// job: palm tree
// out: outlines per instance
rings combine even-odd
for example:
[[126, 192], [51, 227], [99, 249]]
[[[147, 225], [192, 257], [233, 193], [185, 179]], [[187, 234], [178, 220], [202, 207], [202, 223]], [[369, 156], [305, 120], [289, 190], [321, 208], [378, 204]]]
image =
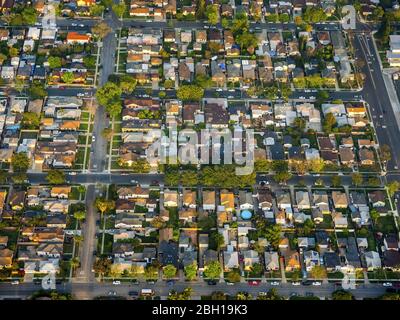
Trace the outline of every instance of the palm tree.
[[83, 235], [74, 235], [73, 237], [74, 241], [76, 244], [80, 244], [83, 240], [84, 239]]
[[74, 257], [70, 262], [72, 270], [73, 269], [74, 269], [78, 267], [79, 267], [80, 263], [79, 257]]

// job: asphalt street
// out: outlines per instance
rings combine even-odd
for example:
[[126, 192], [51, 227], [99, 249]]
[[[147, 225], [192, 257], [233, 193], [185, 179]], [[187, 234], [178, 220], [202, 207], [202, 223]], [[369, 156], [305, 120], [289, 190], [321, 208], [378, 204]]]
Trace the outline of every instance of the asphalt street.
[[372, 35], [368, 34], [355, 34], [354, 39], [355, 54], [357, 58], [366, 61], [362, 71], [366, 76], [365, 82], [363, 90], [359, 93], [362, 97], [369, 105], [369, 109], [380, 145], [388, 144], [392, 152], [392, 160], [388, 162], [387, 171], [394, 171], [400, 168], [400, 145], [397, 140], [399, 136], [399, 131], [385, 84], [380, 67], [378, 54], [373, 44]]
[[[114, 285], [110, 283], [94, 281], [90, 283], [64, 283], [56, 286], [56, 291], [72, 293], [76, 299], [92, 299], [99, 296], [105, 296], [111, 292], [116, 292], [116, 296], [128, 296], [129, 291], [139, 291], [144, 288], [152, 288], [156, 295], [166, 297], [171, 289], [181, 291], [187, 287], [191, 287], [194, 290], [192, 296], [210, 295], [213, 291], [221, 291], [233, 295], [244, 290], [256, 297], [259, 292], [265, 292], [272, 288], [276, 288], [279, 294], [288, 297], [294, 293], [303, 296], [309, 293], [319, 297], [330, 297], [333, 291], [341, 287], [332, 283], [315, 286], [294, 286], [290, 284], [281, 284], [278, 286], [273, 286], [268, 283], [261, 283], [257, 286], [252, 286], [247, 283], [240, 283], [230, 286], [225, 283], [218, 283], [212, 286], [203, 281], [193, 282], [176, 282], [172, 285], [168, 285], [166, 281], [158, 281], [154, 286], [146, 283]], [[14, 286], [9, 284], [1, 283], [0, 288], [3, 298], [20, 298], [24, 299], [28, 297], [33, 293], [41, 288], [40, 284], [26, 283]], [[350, 290], [356, 298], [361, 298], [368, 297], [373, 298], [383, 294], [386, 288], [379, 284], [358, 284], [356, 289]]]

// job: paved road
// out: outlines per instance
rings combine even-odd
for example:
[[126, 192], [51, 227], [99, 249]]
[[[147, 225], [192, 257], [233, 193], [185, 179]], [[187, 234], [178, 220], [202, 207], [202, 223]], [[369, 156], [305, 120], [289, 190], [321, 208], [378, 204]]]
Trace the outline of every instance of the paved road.
[[95, 281], [94, 274], [92, 271], [94, 261], [94, 257], [93, 252], [96, 248], [96, 240], [95, 236], [96, 232], [96, 216], [97, 214], [93, 204], [96, 197], [96, 191], [94, 185], [90, 185], [87, 187], [86, 198], [86, 206], [87, 210], [85, 222], [83, 226], [82, 232], [84, 239], [81, 246], [80, 251], [80, 260], [81, 264], [79, 269], [77, 270], [76, 277], [74, 280], [87, 282], [91, 282]]
[[[117, 25], [126, 28], [130, 27], [145, 28], [159, 28], [163, 29], [172, 27], [177, 28], [192, 28], [194, 29], [211, 27], [209, 23], [198, 21], [183, 21], [171, 20], [170, 22], [162, 21], [155, 21], [149, 22], [138, 19], [124, 19], [122, 23]], [[88, 30], [93, 26], [99, 23], [99, 19], [69, 19], [57, 17], [57, 26], [63, 28], [67, 28], [71, 30]], [[297, 28], [296, 23], [274, 23], [250, 22], [250, 26], [253, 30], [257, 28], [271, 30], [271, 31], [280, 29], [285, 30], [296, 30]], [[340, 30], [340, 25], [336, 22], [328, 22], [326, 23], [318, 23], [314, 25], [314, 30]], [[114, 13], [111, 13], [113, 22], [117, 21]], [[221, 24], [217, 24], [215, 28], [222, 28]], [[106, 15], [105, 20], [107, 22], [111, 20]], [[84, 25], [84, 27], [79, 27], [79, 23]], [[72, 26], [77, 24], [78, 26]]]
[[[139, 291], [143, 288], [154, 288], [156, 295], [167, 296], [170, 290], [173, 289], [180, 291], [189, 286], [193, 289], [193, 296], [209, 295], [215, 291], [221, 291], [233, 295], [241, 291], [245, 291], [255, 296], [261, 291], [267, 291], [272, 288], [276, 288], [280, 294], [288, 297], [292, 293], [296, 293], [303, 296], [308, 292], [312, 292], [315, 296], [324, 297], [330, 297], [333, 291], [337, 289], [334, 284], [324, 284], [318, 287], [312, 286], [293, 286], [290, 284], [283, 284], [274, 287], [269, 284], [262, 283], [258, 286], [251, 286], [246, 283], [238, 283], [233, 286], [229, 286], [224, 283], [219, 283], [214, 286], [210, 286], [202, 281], [191, 283], [176, 282], [173, 286], [169, 286], [164, 282], [158, 282], [154, 285], [143, 284], [135, 285], [129, 285], [125, 284], [117, 285], [113, 285], [109, 283], [68, 283], [56, 286], [56, 290], [63, 292], [71, 292], [76, 299], [92, 299], [97, 296], [103, 295], [107, 295], [109, 291], [115, 291], [118, 296], [127, 296], [129, 291]], [[26, 298], [34, 292], [40, 289], [40, 285], [36, 285], [32, 283], [15, 286], [9, 284], [1, 283], [0, 289], [3, 298], [17, 297]], [[356, 298], [371, 297], [376, 297], [385, 293], [385, 288], [380, 284], [374, 284], [366, 285], [362, 284], [352, 291]]]
[[397, 140], [400, 133], [393, 111], [387, 90], [384, 81], [380, 67], [377, 53], [373, 44], [372, 35], [368, 34], [357, 34], [354, 38], [355, 53], [357, 58], [365, 61], [365, 66], [361, 69], [366, 76], [364, 87], [361, 93], [362, 97], [370, 106], [369, 110], [372, 117], [380, 145], [386, 144], [390, 146], [392, 153], [392, 159], [387, 165], [388, 170], [398, 170], [394, 167], [400, 168], [400, 145]]
[[[79, 173], [75, 175], [71, 175], [67, 173], [67, 181], [73, 184], [127, 184], [132, 183], [132, 181], [138, 182], [139, 184], [146, 185], [162, 183], [163, 179], [163, 174], [135, 174], [113, 173], [104, 173], [90, 172], [88, 173]], [[28, 178], [31, 184], [45, 184], [47, 183], [46, 179], [47, 173], [28, 173]]]

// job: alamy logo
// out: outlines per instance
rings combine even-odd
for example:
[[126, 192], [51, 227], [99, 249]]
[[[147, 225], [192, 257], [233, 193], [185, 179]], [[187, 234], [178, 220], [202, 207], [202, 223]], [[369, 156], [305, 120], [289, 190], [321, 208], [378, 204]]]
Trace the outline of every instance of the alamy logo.
[[55, 272], [50, 272], [50, 273], [42, 278], [42, 282], [41, 284], [43, 289], [46, 290], [55, 290], [56, 288], [56, 281]]
[[242, 128], [233, 130], [233, 135], [230, 129], [204, 129], [197, 131], [189, 129], [185, 129], [178, 132], [177, 127], [173, 125], [168, 127], [168, 135], [162, 130], [155, 130], [150, 133], [155, 140], [146, 151], [146, 155], [149, 162], [156, 162], [160, 164], [191, 164], [200, 165], [213, 164], [217, 165], [222, 164], [237, 164], [235, 171], [237, 175], [247, 175], [252, 173], [254, 169], [254, 151], [255, 145], [254, 130], [250, 129], [244, 130]]
[[341, 12], [343, 16], [342, 19], [342, 28], [345, 30], [352, 30], [356, 29], [356, 12], [355, 8], [351, 5], [345, 5], [344, 7], [343, 5]]
[[352, 289], [351, 290], [357, 289], [356, 288], [356, 278], [354, 273], [349, 273], [351, 274], [345, 274], [343, 279], [342, 280], [342, 288], [346, 290]]

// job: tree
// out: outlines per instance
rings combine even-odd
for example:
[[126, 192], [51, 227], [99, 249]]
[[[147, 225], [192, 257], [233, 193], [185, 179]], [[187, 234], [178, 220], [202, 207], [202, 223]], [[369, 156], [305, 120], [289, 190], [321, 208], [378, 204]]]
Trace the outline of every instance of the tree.
[[242, 50], [245, 49], [251, 54], [254, 53], [255, 46], [256, 48], [258, 44], [258, 40], [256, 36], [255, 35], [248, 32], [244, 32], [236, 37], [235, 39], [237, 43], [238, 44], [239, 44]]
[[341, 186], [341, 177], [337, 175], [333, 176], [332, 177], [332, 185], [333, 187], [337, 187]]
[[381, 146], [379, 150], [379, 154], [381, 161], [387, 162], [391, 160], [391, 152], [390, 147], [386, 144], [385, 144]]
[[304, 119], [300, 117], [296, 117], [293, 122], [292, 125], [295, 128], [301, 132], [303, 132], [306, 127], [306, 123], [305, 119]]
[[112, 137], [114, 132], [113, 131], [111, 128], [104, 128], [102, 132], [102, 136], [108, 141], [110, 141]]
[[337, 290], [332, 293], [332, 300], [354, 300], [354, 297], [351, 292], [343, 290]]
[[322, 171], [323, 170], [325, 165], [324, 166], [324, 161], [321, 159], [313, 159], [308, 161], [308, 167], [310, 171], [318, 173]]
[[310, 272], [311, 276], [315, 279], [323, 279], [327, 277], [326, 269], [322, 266], [314, 266], [311, 270]]
[[36, 23], [37, 19], [38, 13], [33, 7], [25, 7], [21, 13], [24, 23], [28, 25], [32, 25]]
[[28, 91], [31, 98], [32, 99], [42, 99], [46, 97], [47, 95], [47, 93], [44, 87], [44, 85], [39, 82], [40, 83], [34, 83], [30, 84]]
[[171, 290], [168, 297], [168, 300], [190, 300], [192, 293], [192, 288], [188, 287], [187, 287], [180, 293], [176, 292], [175, 290]]
[[59, 68], [61, 68], [62, 64], [62, 59], [60, 57], [54, 56], [50, 56], [48, 59], [48, 61], [50, 68], [54, 69]]
[[73, 213], [75, 219], [81, 221], [83, 221], [84, 220], [86, 216], [86, 212], [84, 211], [76, 211], [75, 213], [74, 211], [74, 215]]
[[227, 278], [229, 282], [234, 283], [240, 282], [241, 278], [240, 272], [236, 269], [235, 270], [231, 270], [227, 275]]
[[92, 33], [99, 37], [101, 39], [105, 37], [110, 31], [111, 33], [111, 29], [106, 22], [102, 22], [96, 25], [91, 28]]
[[263, 265], [259, 263], [256, 263], [251, 266], [250, 270], [253, 275], [260, 276], [262, 274], [263, 270]]
[[137, 80], [132, 77], [128, 75], [125, 75], [121, 76], [119, 81], [120, 87], [123, 93], [128, 94], [132, 93], [135, 89], [137, 84]]
[[247, 32], [249, 29], [250, 24], [246, 13], [244, 12], [240, 12], [235, 15], [235, 16], [232, 23], [232, 31], [235, 35], [236, 34], [244, 32]]
[[183, 101], [197, 101], [203, 98], [204, 94], [204, 89], [201, 87], [194, 85], [182, 85], [177, 91], [177, 98]]
[[323, 125], [323, 129], [325, 133], [329, 134], [331, 133], [333, 128], [336, 124], [337, 123], [336, 120], [335, 116], [331, 113], [327, 113], [324, 120]]
[[222, 234], [218, 232], [217, 232], [213, 234], [213, 239], [215, 242], [217, 246], [217, 250], [219, 251], [220, 250], [222, 246], [224, 246], [225, 243], [224, 238]]
[[188, 170], [190, 171], [184, 171], [181, 176], [181, 182], [183, 186], [188, 186], [188, 187], [197, 185], [198, 183], [198, 179], [197, 172], [192, 170]]
[[238, 292], [235, 297], [236, 300], [252, 300], [252, 298], [251, 294], [250, 294], [246, 292]]
[[281, 229], [280, 225], [278, 225], [274, 224], [276, 225], [271, 225], [266, 228], [265, 232], [265, 236], [267, 240], [268, 240], [273, 247], [277, 248], [279, 244], [281, 237]]
[[292, 176], [293, 175], [289, 172], [277, 172], [274, 176], [274, 180], [279, 183], [284, 183], [288, 181]]
[[158, 268], [156, 266], [150, 265], [148, 266], [146, 266], [144, 275], [147, 280], [149, 280], [156, 279], [158, 276]]
[[23, 115], [22, 122], [21, 120], [22, 128], [25, 129], [31, 130], [35, 130], [39, 129], [40, 123], [40, 116], [37, 114], [33, 112], [24, 112]]
[[206, 9], [206, 1], [204, 0], [198, 0], [197, 3], [197, 9], [195, 14], [197, 19], [203, 19], [205, 17]]
[[292, 166], [295, 172], [300, 175], [304, 175], [306, 173], [308, 166], [307, 167], [307, 162], [304, 160], [295, 160], [292, 162]]
[[119, 3], [121, 4], [114, 4], [112, 5], [112, 9], [116, 16], [120, 18], [121, 17], [122, 17], [126, 10], [126, 5], [123, 3]]
[[358, 186], [362, 185], [363, 181], [363, 178], [361, 174], [356, 172], [354, 173], [352, 173], [351, 176], [352, 182], [354, 186]]
[[221, 25], [223, 29], [227, 29], [228, 28], [230, 24], [229, 20], [225, 17], [224, 16], [221, 20]]
[[204, 274], [205, 278], [212, 279], [218, 279], [222, 271], [221, 265], [219, 261], [217, 260], [214, 261], [211, 261], [206, 264], [205, 267]]
[[18, 49], [14, 47], [10, 47], [9, 50], [9, 56], [11, 57], [15, 57], [19, 55], [19, 51]]
[[160, 229], [164, 228], [166, 225], [166, 223], [162, 217], [158, 216], [154, 217], [156, 218], [153, 218], [151, 222], [150, 221], [151, 226], [155, 228]]
[[218, 9], [218, 5], [217, 5], [211, 4], [213, 5], [208, 5], [206, 8], [206, 13], [207, 19], [210, 24], [215, 25], [218, 23], [219, 19]]
[[213, 83], [211, 78], [209, 76], [203, 75], [199, 74], [201, 75], [196, 75], [195, 82], [195, 84], [205, 89], [212, 87]]
[[321, 101], [325, 101], [325, 100], [329, 99], [329, 92], [324, 90], [319, 90], [317, 94], [317, 99]]
[[109, 273], [110, 271], [112, 262], [107, 257], [97, 258], [96, 260], [93, 267], [94, 271], [101, 276], [103, 276]]
[[61, 184], [65, 183], [65, 174], [63, 171], [57, 170], [50, 170], [47, 175], [46, 178], [49, 184]]
[[83, 58], [83, 63], [86, 68], [90, 69], [94, 69], [96, 66], [96, 57], [92, 56], [86, 56], [84, 57]]
[[184, 271], [186, 279], [190, 281], [196, 279], [197, 275], [197, 267], [198, 269], [197, 263], [198, 262], [194, 261], [192, 263], [184, 267]]
[[177, 268], [173, 265], [171, 264], [169, 264], [163, 267], [163, 274], [166, 279], [171, 279], [175, 277], [177, 272]]
[[113, 117], [114, 117], [120, 114], [122, 110], [122, 106], [120, 98], [122, 93], [122, 89], [116, 84], [111, 82], [107, 82], [104, 86], [97, 90], [96, 96], [97, 100], [101, 105], [105, 106], [108, 113]]
[[115, 208], [115, 202], [111, 200], [109, 200], [102, 198], [97, 198], [95, 201], [95, 205], [98, 210], [100, 211], [101, 215], [102, 215], [106, 212], [111, 210]]
[[26, 173], [22, 172], [20, 172], [13, 174], [12, 177], [11, 177], [14, 184], [23, 184], [27, 181], [27, 177]]
[[304, 234], [307, 236], [309, 236], [312, 232], [315, 227], [315, 224], [314, 223], [311, 219], [307, 219], [304, 223], [303, 227], [304, 229]]
[[278, 294], [277, 290], [275, 289], [277, 288], [272, 288], [267, 292], [266, 299], [267, 300], [283, 300], [284, 298]]
[[69, 84], [73, 83], [75, 77], [74, 76], [73, 72], [67, 71], [69, 72], [64, 72], [61, 77], [62, 81], [65, 83]]
[[372, 210], [371, 208], [370, 215], [371, 219], [373, 220], [376, 225], [376, 223], [377, 221], [380, 216], [379, 211], [378, 213], [377, 209], [373, 208]]
[[26, 153], [22, 152], [18, 153], [16, 153], [12, 156], [11, 163], [12, 167], [14, 172], [19, 172], [26, 173], [30, 165], [30, 160], [27, 155]]
[[99, 5], [95, 4], [89, 7], [91, 8], [89, 10], [91, 15], [94, 16], [101, 16], [105, 9], [106, 8], [102, 5]]
[[393, 197], [396, 192], [399, 191], [400, 185], [399, 181], [395, 180], [394, 181], [387, 183], [386, 187], [390, 196]]

